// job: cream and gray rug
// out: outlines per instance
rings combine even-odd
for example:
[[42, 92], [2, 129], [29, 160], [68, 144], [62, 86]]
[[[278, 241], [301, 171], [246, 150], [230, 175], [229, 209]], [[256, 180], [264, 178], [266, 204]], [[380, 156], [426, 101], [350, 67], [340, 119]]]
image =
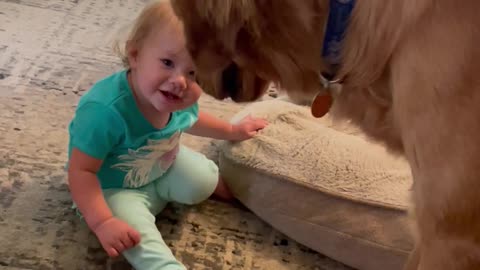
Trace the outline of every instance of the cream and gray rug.
[[[66, 269], [70, 270], [131, 269], [123, 259], [110, 260], [106, 257], [96, 239], [77, 218], [72, 210], [63, 166], [66, 160], [67, 126], [78, 99], [92, 83], [120, 67], [120, 63], [111, 50], [112, 42], [125, 24], [132, 20], [145, 1], [136, 0], [0, 0], [0, 269]], [[193, 207], [172, 205], [158, 217], [158, 227], [178, 258], [191, 269], [247, 269], [342, 270], [348, 268], [298, 244], [262, 221], [240, 205], [234, 205], [213, 201], [208, 201]], [[240, 105], [215, 100], [205, 95], [201, 100], [201, 108], [227, 119], [240, 109]], [[216, 160], [215, 141], [186, 137], [183, 142]]]

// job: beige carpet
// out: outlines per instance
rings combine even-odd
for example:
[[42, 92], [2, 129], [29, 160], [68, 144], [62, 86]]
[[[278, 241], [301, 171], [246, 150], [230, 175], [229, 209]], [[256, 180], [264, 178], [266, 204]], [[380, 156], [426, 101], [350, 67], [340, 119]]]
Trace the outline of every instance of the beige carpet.
[[[95, 238], [76, 217], [70, 208], [71, 204], [62, 167], [66, 159], [67, 134], [66, 127], [79, 97], [95, 81], [120, 67], [120, 63], [110, 50], [111, 43], [119, 29], [132, 18], [145, 1], [119, 0], [0, 0], [0, 145], [0, 269], [130, 269], [124, 260], [108, 260]], [[319, 269], [330, 270], [347, 268], [292, 241], [260, 220], [250, 212], [240, 206], [210, 201], [194, 207], [172, 205], [162, 214], [158, 216], [158, 227], [178, 258], [191, 269], [299, 269]], [[225, 119], [240, 109], [240, 105], [218, 102], [204, 95], [201, 100], [201, 108]], [[216, 161], [216, 149], [210, 140], [185, 137], [184, 143], [207, 154]]]

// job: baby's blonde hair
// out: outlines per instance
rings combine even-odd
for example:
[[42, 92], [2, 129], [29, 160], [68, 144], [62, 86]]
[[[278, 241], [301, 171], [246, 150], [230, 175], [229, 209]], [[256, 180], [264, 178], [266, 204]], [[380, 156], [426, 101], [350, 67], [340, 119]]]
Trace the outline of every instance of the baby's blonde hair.
[[129, 65], [127, 49], [128, 44], [133, 44], [140, 48], [142, 43], [155, 27], [161, 26], [164, 27], [178, 27], [182, 25], [180, 21], [176, 16], [171, 7], [169, 0], [156, 0], [145, 6], [137, 17], [128, 34], [128, 36], [125, 41], [116, 41], [114, 45], [114, 50], [119, 56], [123, 64], [127, 69]]

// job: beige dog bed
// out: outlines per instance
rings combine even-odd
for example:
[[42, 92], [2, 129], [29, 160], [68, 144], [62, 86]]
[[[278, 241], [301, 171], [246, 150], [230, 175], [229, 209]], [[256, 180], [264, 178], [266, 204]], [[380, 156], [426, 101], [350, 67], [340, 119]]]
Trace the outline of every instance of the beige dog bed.
[[232, 118], [234, 123], [248, 114], [268, 119], [271, 124], [255, 138], [239, 143], [226, 142], [221, 145], [220, 158], [220, 169], [237, 198], [262, 219], [291, 238], [325, 255], [358, 269], [379, 270], [400, 270], [414, 244], [410, 231], [408, 213], [411, 179], [409, 168], [405, 160], [389, 155], [382, 146], [369, 142], [354, 129], [348, 126], [333, 126], [327, 118], [316, 119], [311, 116], [308, 108], [279, 100], [271, 100], [251, 104]]

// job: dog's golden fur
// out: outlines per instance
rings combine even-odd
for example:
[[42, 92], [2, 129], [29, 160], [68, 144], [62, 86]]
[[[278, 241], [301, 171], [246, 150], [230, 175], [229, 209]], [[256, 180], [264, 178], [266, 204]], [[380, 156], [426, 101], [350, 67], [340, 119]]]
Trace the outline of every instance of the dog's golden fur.
[[[338, 118], [351, 120], [373, 138], [384, 143], [393, 152], [405, 155], [411, 166], [414, 182], [413, 198], [418, 235], [416, 247], [406, 268], [428, 270], [480, 270], [480, 78], [476, 73], [480, 68], [480, 51], [477, 47], [480, 42], [480, 1], [476, 0], [414, 0], [394, 1], [372, 0], [357, 2], [347, 31], [342, 50], [342, 64], [338, 74], [344, 80], [342, 90], [336, 98], [331, 113]], [[251, 101], [261, 97], [270, 82], [276, 83], [292, 95], [310, 97], [320, 88], [319, 72], [325, 68], [320, 55], [328, 7], [328, 0], [172, 0], [173, 8], [184, 22], [189, 49], [197, 65], [199, 80], [208, 93], [218, 98], [230, 96], [236, 101]]]

